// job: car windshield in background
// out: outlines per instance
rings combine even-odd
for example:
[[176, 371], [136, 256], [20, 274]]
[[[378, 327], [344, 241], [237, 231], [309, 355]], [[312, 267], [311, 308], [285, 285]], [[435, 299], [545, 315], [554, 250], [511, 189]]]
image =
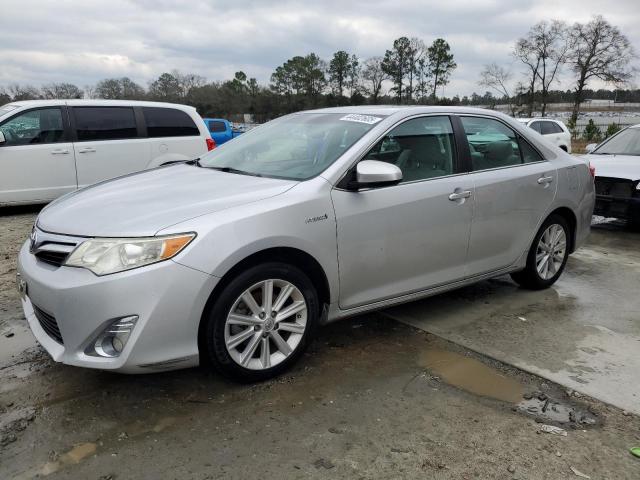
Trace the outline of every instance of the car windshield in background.
[[611, 155], [631, 155], [640, 156], [640, 128], [628, 128], [612, 138], [593, 152], [594, 154]]
[[198, 163], [204, 167], [226, 170], [236, 173], [300, 180], [305, 180], [316, 176], [328, 167], [376, 124], [384, 118], [383, 116], [327, 113], [301, 113], [280, 118], [250, 131], [203, 156]]

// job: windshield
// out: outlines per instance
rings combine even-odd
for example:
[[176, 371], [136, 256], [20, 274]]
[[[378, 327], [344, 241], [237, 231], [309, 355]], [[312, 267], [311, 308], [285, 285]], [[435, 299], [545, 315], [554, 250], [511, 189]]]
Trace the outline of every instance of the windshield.
[[376, 124], [384, 118], [380, 116], [327, 113], [300, 113], [281, 118], [249, 131], [203, 156], [198, 163], [203, 167], [214, 168], [253, 175], [300, 180], [305, 180], [316, 176], [328, 167]]
[[640, 156], [640, 128], [628, 128], [613, 137], [594, 151], [593, 154], [614, 155], [631, 155]]

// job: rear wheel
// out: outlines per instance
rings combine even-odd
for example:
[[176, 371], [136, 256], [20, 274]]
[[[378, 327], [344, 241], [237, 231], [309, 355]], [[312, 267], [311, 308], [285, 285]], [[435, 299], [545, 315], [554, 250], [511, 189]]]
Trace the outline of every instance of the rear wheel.
[[552, 215], [542, 225], [535, 237], [527, 258], [527, 263], [524, 270], [511, 274], [512, 279], [523, 287], [531, 289], [542, 289], [547, 288], [557, 281], [564, 269], [568, 258], [570, 231], [567, 221], [560, 215]]
[[297, 268], [287, 264], [274, 262], [262, 264], [251, 268], [235, 277], [223, 290], [208, 312], [204, 331], [207, 354], [214, 367], [224, 375], [234, 380], [246, 382], [265, 380], [277, 375], [293, 365], [303, 352], [313, 332], [319, 316], [318, 297], [314, 286], [307, 276]]

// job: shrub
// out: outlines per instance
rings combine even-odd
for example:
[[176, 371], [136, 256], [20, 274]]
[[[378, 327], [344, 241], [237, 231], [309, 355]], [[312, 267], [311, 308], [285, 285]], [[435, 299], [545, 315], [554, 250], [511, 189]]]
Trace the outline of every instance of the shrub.
[[601, 137], [601, 132], [599, 128], [594, 123], [593, 119], [590, 119], [584, 130], [583, 134], [583, 138], [588, 141], [598, 141]]
[[616, 122], [609, 124], [605, 133], [605, 138], [607, 138], [613, 135], [622, 129], [620, 127]]

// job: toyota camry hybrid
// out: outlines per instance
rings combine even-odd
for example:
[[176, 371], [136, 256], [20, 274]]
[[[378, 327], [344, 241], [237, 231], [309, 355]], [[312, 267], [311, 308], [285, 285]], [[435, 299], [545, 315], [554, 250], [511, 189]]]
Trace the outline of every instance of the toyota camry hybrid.
[[284, 116], [252, 130], [193, 161], [174, 164], [104, 182], [67, 194], [43, 209], [19, 255], [18, 280], [24, 311], [34, 335], [55, 360], [71, 365], [135, 373], [167, 370], [205, 364], [238, 381], [258, 381], [282, 372], [299, 358], [319, 324], [435, 294], [506, 273], [523, 287], [534, 289], [548, 288], [560, 277], [569, 256], [588, 236], [595, 197], [592, 173], [586, 161], [569, 155], [518, 122], [502, 114], [479, 109], [442, 107], [353, 107], [309, 111]]

